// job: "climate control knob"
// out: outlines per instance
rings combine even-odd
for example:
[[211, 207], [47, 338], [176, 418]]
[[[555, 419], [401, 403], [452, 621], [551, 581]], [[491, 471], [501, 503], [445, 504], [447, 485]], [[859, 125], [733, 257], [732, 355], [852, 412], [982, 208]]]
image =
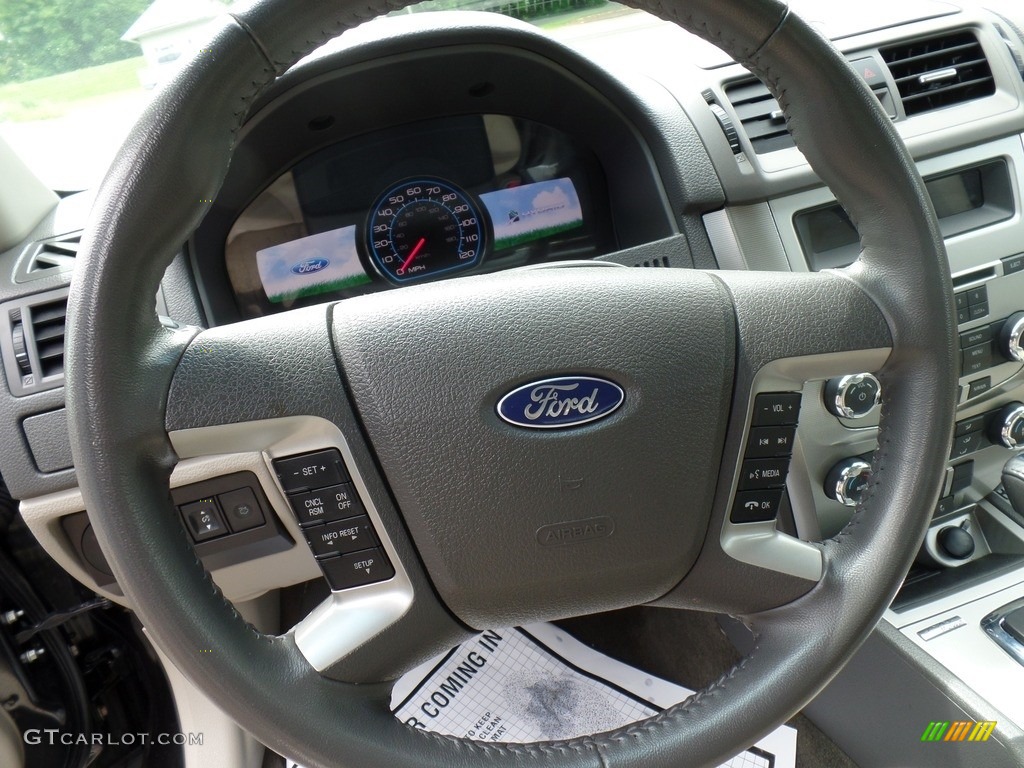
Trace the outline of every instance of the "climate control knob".
[[990, 423], [989, 436], [994, 443], [1012, 449], [1024, 447], [1024, 404], [1016, 401], [1005, 406], [997, 412]]
[[999, 336], [999, 348], [1004, 357], [1013, 361], [1024, 362], [1024, 310], [1010, 316], [1004, 323]]
[[846, 506], [854, 507], [861, 502], [871, 476], [871, 467], [868, 462], [860, 458], [848, 458], [837, 463], [827, 474], [824, 485], [825, 492], [828, 497]]
[[826, 407], [833, 415], [844, 418], [853, 419], [861, 418], [869, 414], [879, 402], [881, 397], [881, 385], [878, 379], [870, 373], [861, 373], [829, 379], [824, 387], [824, 399]]

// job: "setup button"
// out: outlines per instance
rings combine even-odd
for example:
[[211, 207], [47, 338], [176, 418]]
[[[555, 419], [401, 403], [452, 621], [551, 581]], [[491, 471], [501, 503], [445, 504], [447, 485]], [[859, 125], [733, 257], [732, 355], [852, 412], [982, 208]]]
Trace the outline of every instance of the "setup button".
[[374, 583], [392, 578], [396, 573], [381, 548], [373, 548], [319, 561], [324, 574], [333, 590], [340, 590]]

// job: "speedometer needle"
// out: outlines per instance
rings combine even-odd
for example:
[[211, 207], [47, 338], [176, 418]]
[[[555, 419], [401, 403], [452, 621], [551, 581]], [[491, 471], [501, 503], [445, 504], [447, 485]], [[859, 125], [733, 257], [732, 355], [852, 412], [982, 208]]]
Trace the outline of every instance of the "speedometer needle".
[[426, 242], [426, 238], [421, 237], [399, 269], [398, 273], [404, 273], [408, 267], [424, 246]]

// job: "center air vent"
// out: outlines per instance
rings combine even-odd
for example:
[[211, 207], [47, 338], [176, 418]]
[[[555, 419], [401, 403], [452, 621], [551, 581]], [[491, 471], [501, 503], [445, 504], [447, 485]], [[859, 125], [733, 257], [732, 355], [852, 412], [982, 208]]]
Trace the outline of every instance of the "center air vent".
[[64, 347], [68, 289], [61, 289], [3, 305], [0, 309], [0, 349], [12, 394], [19, 396], [61, 386], [64, 382]]
[[780, 105], [761, 81], [755, 79], [740, 82], [727, 87], [726, 94], [756, 154], [762, 154], [795, 146]]
[[995, 88], [992, 73], [979, 42], [972, 32], [962, 31], [908, 42], [880, 49], [880, 53], [887, 64], [897, 85], [905, 112], [909, 116], [993, 95]]
[[15, 276], [15, 282], [21, 283], [47, 276], [71, 271], [74, 267], [76, 257], [80, 246], [81, 231], [35, 242], [29, 245], [19, 261]]

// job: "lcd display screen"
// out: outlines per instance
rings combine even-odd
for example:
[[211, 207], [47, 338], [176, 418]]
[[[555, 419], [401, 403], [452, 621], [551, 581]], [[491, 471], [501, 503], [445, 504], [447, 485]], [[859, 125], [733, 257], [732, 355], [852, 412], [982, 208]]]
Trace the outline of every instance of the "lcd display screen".
[[498, 190], [480, 195], [480, 199], [486, 208], [492, 221], [494, 237], [493, 246], [496, 251], [572, 230], [583, 225], [582, 207], [574, 185], [568, 177], [554, 180], [538, 182]]
[[943, 219], [982, 207], [985, 202], [981, 171], [977, 169], [969, 169], [956, 173], [926, 181], [926, 186], [939, 219]]
[[304, 237], [257, 251], [256, 255], [258, 270], [265, 294], [270, 302], [279, 303], [299, 298], [333, 292], [369, 283], [371, 279], [361, 264], [356, 244], [356, 226], [350, 226]]

